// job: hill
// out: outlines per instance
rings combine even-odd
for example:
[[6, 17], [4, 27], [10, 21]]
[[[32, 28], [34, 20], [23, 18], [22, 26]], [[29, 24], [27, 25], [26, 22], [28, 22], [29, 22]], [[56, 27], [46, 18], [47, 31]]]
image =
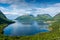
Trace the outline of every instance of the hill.
[[[0, 34], [0, 40], [60, 40], [60, 20], [53, 23], [52, 24], [49, 29], [51, 30], [49, 32], [43, 32], [43, 33], [40, 33], [35, 35], [31, 35], [31, 36], [4, 36], [4, 35]], [[28, 21], [31, 20], [31, 19], [34, 20], [35, 17], [32, 16], [32, 15], [28, 15], [29, 16], [25, 15], [25, 16], [21, 16], [17, 18], [16, 20], [19, 20], [20, 21], [21, 20], [21, 21]], [[2, 25], [0, 24], [0, 31], [1, 31], [1, 27], [3, 27], [7, 25], [6, 23], [5, 24], [2, 24]], [[26, 18], [25, 20], [24, 18]], [[5, 20], [5, 17], [4, 17]], [[27, 19], [29, 19], [27, 20]], [[2, 18], [3, 19], [3, 18]], [[2, 21], [1, 21], [2, 22]]]
[[39, 14], [41, 15], [37, 15], [36, 20], [39, 21], [43, 20], [44, 21], [52, 20], [52, 17], [48, 14]]
[[0, 24], [7, 23], [9, 23], [14, 22], [8, 19], [7, 18], [0, 10]]
[[53, 29], [51, 31], [47, 32], [40, 33], [35, 35], [27, 36], [13, 36], [15, 37], [11, 36], [3, 36], [2, 35], [1, 40], [5, 39], [3, 40], [60, 40], [60, 21], [58, 21], [54, 22], [50, 27]]
[[0, 18], [5, 19], [7, 19], [5, 15], [0, 11]]
[[24, 15], [20, 16], [17, 18], [15, 19], [17, 20], [21, 22], [21, 23], [28, 24], [34, 22], [32, 21], [37, 21], [39, 25], [40, 24], [44, 24], [43, 23], [48, 21], [52, 21], [54, 19], [48, 14], [42, 14], [38, 15], [37, 16], [37, 17], [32, 16], [34, 15]]
[[54, 20], [60, 20], [60, 13], [59, 13], [54, 16]]
[[32, 23], [33, 19], [34, 21], [34, 16], [32, 15], [22, 15], [24, 16], [20, 16], [17, 18], [15, 19], [21, 22], [21, 23], [28, 24]]
[[13, 23], [15, 22], [8, 19], [7, 18], [0, 10], [0, 36], [2, 32], [3, 34], [3, 29], [9, 24]]

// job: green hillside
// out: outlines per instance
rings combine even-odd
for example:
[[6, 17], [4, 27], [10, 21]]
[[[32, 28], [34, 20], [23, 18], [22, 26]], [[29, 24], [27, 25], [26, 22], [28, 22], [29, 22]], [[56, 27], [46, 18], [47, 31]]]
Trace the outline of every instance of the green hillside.
[[23, 20], [27, 21], [28, 19], [28, 21], [33, 20], [38, 20], [36, 21], [40, 20], [44, 20], [44, 21], [48, 20], [52, 20], [52, 17], [48, 14], [40, 14], [38, 15], [37, 16], [37, 17], [32, 16], [34, 15], [24, 15], [17, 18], [15, 19], [19, 20]]
[[28, 24], [32, 23], [33, 20], [34, 22], [34, 16], [32, 15], [25, 15], [21, 16], [15, 19], [23, 23]]
[[40, 20], [47, 21], [52, 20], [52, 17], [48, 14], [41, 14], [37, 16], [36, 19], [38, 21], [42, 21]]
[[59, 13], [54, 16], [54, 20], [60, 20], [60, 13]]
[[7, 19], [5, 15], [0, 11], [0, 18]]
[[10, 24], [15, 22], [8, 19], [7, 18], [0, 10], [0, 36], [3, 32], [3, 29], [9, 24]]
[[11, 36], [13, 37], [9, 36], [4, 36], [0, 35], [2, 36], [1, 39], [1, 40], [5, 39], [3, 40], [60, 40], [60, 21], [57, 21], [51, 25], [49, 29], [50, 29], [50, 32], [46, 32], [35, 34], [37, 35], [25, 36]]
[[[2, 31], [4, 27], [8, 25], [8, 23], [5, 23], [5, 22], [2, 24], [0, 24], [0, 40], [60, 40], [60, 20], [57, 21], [53, 23], [52, 24], [49, 28], [51, 30], [48, 32], [38, 33], [38, 34], [27, 36], [6, 36], [2, 34], [4, 32]], [[19, 20], [24, 21], [25, 20], [26, 22], [28, 18], [28, 21], [32, 20], [30, 19], [35, 20], [35, 17], [31, 16], [32, 15], [28, 16], [24, 15], [26, 16], [21, 16], [16, 19], [17, 20], [21, 21]], [[0, 18], [1, 19], [2, 19], [1, 21], [0, 22], [3, 22], [3, 21], [2, 20], [6, 19], [4, 18], [5, 19], [2, 18]]]
[[52, 21], [54, 19], [48, 14], [39, 14], [41, 15], [37, 15], [37, 17], [35, 17], [32, 15], [23, 15], [16, 18], [16, 20], [17, 20], [23, 23], [28, 24], [34, 21], [37, 21], [39, 25], [40, 24], [41, 24], [45, 22], [46, 21], [47, 22], [48, 21]]
[[14, 22], [8, 19], [7, 18], [0, 10], [0, 24], [7, 23], [9, 23]]

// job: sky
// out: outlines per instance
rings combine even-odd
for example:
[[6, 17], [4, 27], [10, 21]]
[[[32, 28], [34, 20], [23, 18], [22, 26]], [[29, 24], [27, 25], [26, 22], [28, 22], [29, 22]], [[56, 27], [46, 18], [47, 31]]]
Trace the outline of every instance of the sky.
[[60, 12], [60, 0], [0, 0], [0, 10], [5, 14], [17, 15], [21, 16], [19, 15], [31, 14], [36, 16], [38, 14], [50, 14], [51, 16], [55, 16], [56, 14]]

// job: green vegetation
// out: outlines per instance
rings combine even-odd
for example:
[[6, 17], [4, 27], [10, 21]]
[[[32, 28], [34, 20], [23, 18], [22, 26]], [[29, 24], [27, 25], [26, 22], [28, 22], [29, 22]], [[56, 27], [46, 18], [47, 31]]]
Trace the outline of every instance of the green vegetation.
[[5, 24], [0, 24], [0, 35], [3, 34], [3, 28], [4, 28], [9, 24], [3, 23]]
[[14, 21], [12, 21], [6, 18], [6, 17], [0, 10], [0, 40], [6, 40], [2, 38], [5, 38], [3, 34], [3, 29], [9, 24], [14, 23]]
[[41, 14], [37, 16], [36, 19], [37, 21], [41, 21], [41, 20], [45, 21], [49, 21], [50, 20], [51, 22], [52, 18], [49, 14]]
[[36, 17], [32, 16], [34, 15], [30, 15], [26, 14], [28, 15], [19, 16], [19, 17], [15, 19], [21, 22], [22, 23], [29, 24], [33, 22], [33, 21], [37, 21], [39, 25], [40, 24], [41, 24], [45, 22], [47, 23], [47, 21], [53, 21], [53, 18], [48, 14], [41, 14]]
[[21, 16], [15, 19], [17, 20], [21, 22], [21, 23], [28, 24], [32, 23], [33, 20], [34, 22], [34, 16], [32, 15], [25, 15]]
[[13, 23], [15, 22], [8, 19], [7, 18], [0, 10], [0, 24], [6, 23], [10, 23], [8, 24]]
[[35, 17], [32, 15], [24, 15], [17, 18], [16, 19], [20, 21], [27, 21], [28, 20], [29, 21], [34, 20], [39, 21], [43, 20], [44, 21], [52, 20], [52, 17], [48, 14], [42, 14], [38, 15], [37, 17]]
[[60, 21], [58, 21], [54, 23], [50, 26], [52, 29], [50, 32], [39, 33], [39, 34], [28, 36], [11, 36], [13, 37], [9, 36], [0, 36], [0, 39], [3, 40], [3, 39], [6, 40], [60, 40]]
[[26, 21], [30, 21], [34, 20], [34, 16], [32, 15], [25, 15], [21, 16], [15, 19], [18, 19], [16, 20]]
[[[3, 31], [1, 30], [6, 26], [11, 23], [14, 23], [14, 21], [12, 21], [6, 18], [6, 17], [0, 10], [0, 31]], [[1, 33], [2, 32], [0, 32], [0, 33]]]
[[54, 16], [54, 20], [60, 20], [60, 13], [58, 13], [58, 14]]
[[[60, 20], [57, 20], [56, 22], [52, 23], [52, 25], [49, 27], [50, 31], [48, 32], [39, 33], [35, 35], [30, 35], [30, 36], [6, 36], [6, 35], [3, 35], [3, 29], [4, 29], [4, 27], [6, 27], [9, 23], [8, 21], [6, 21], [7, 19], [5, 19], [5, 17], [4, 18], [0, 18], [1, 20], [0, 20], [0, 40], [60, 40]], [[21, 18], [25, 18], [25, 20], [28, 19], [29, 22], [32, 17], [32, 20], [34, 20], [34, 18], [31, 16], [28, 17], [28, 16], [25, 17], [25, 16], [23, 17], [21, 16]], [[23, 21], [23, 19], [19, 19]], [[3, 16], [2, 16], [3, 17]], [[26, 17], [27, 17], [27, 18]], [[18, 19], [18, 18], [17, 18]]]
[[49, 23], [46, 21], [51, 21], [49, 22], [53, 21], [53, 17], [52, 17], [48, 14], [42, 14], [38, 15], [35, 19], [36, 20], [38, 24], [43, 24], [44, 22]]

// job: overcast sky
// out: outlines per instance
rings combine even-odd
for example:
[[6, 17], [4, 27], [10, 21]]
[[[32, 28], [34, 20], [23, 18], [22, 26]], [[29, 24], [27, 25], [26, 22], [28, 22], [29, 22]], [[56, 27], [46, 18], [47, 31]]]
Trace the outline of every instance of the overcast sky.
[[60, 12], [60, 0], [0, 0], [0, 10], [5, 14], [10, 14], [15, 15], [19, 14], [20, 15], [27, 14], [31, 14], [35, 15], [40, 14], [49, 14], [53, 16]]

